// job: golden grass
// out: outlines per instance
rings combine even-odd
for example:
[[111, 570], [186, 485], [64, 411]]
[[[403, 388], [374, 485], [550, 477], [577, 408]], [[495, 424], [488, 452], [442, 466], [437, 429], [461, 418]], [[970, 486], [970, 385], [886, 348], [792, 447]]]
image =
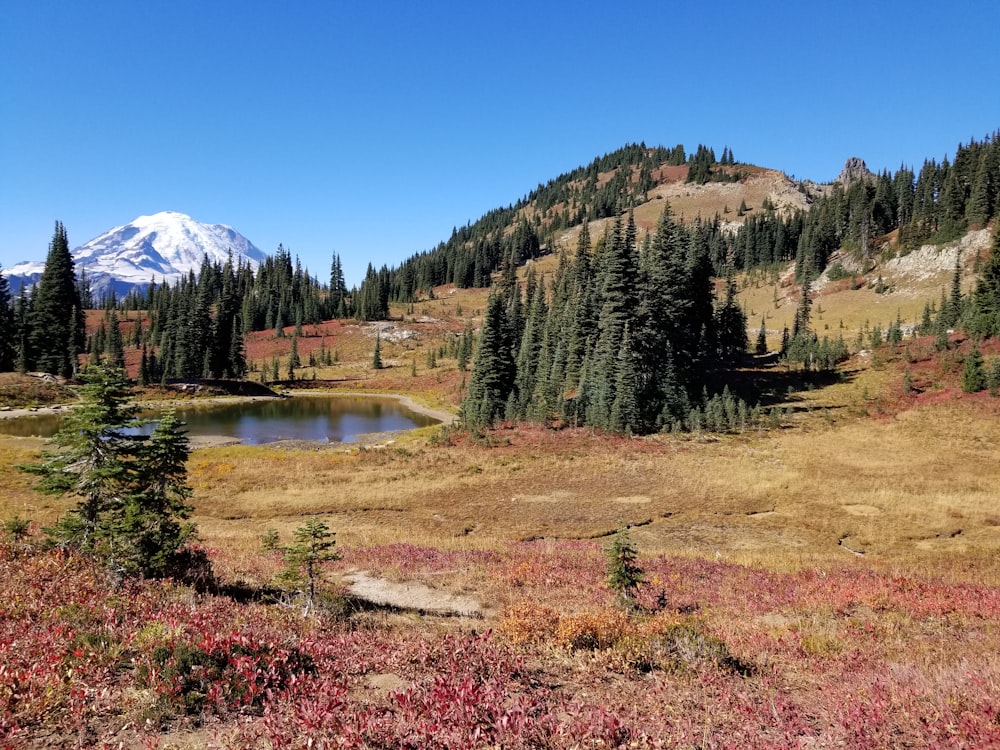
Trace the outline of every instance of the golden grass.
[[[308, 516], [324, 516], [345, 546], [370, 545], [401, 541], [440, 548], [491, 548], [516, 540], [539, 537], [571, 539], [599, 538], [623, 522], [637, 525], [634, 536], [644, 554], [667, 553], [715, 557], [778, 569], [850, 561], [997, 581], [996, 553], [1000, 547], [1000, 515], [995, 488], [1000, 485], [1000, 422], [974, 401], [914, 408], [895, 417], [868, 418], [899, 383], [895, 368], [855, 366], [840, 383], [794, 395], [798, 413], [790, 428], [720, 438], [656, 436], [628, 441], [582, 430], [552, 432], [534, 426], [497, 431], [484, 446], [466, 437], [440, 442], [437, 428], [424, 428], [379, 449], [234, 446], [197, 450], [188, 462], [198, 524], [205, 542], [250, 559], [264, 530], [274, 527], [286, 537]], [[37, 439], [0, 438], [0, 519], [18, 515], [49, 524], [69, 503], [34, 493], [33, 479], [14, 468], [36, 456], [43, 443]], [[429, 373], [381, 372], [364, 383], [372, 390], [412, 392], [431, 404], [453, 403], [459, 374], [449, 362]]]
[[[883, 398], [899, 389], [899, 368], [854, 361], [841, 382], [795, 395], [796, 416], [792, 428], [722, 438], [657, 436], [628, 441], [583, 431], [550, 432], [534, 426], [498, 431], [489, 447], [461, 437], [456, 444], [436, 444], [437, 427], [417, 431], [379, 450], [338, 447], [317, 449], [237, 446], [197, 450], [189, 463], [197, 520], [205, 541], [251, 559], [261, 533], [274, 526], [287, 538], [306, 516], [320, 515], [332, 525], [342, 545], [370, 545], [403, 541], [441, 548], [491, 548], [515, 540], [539, 537], [577, 539], [602, 537], [621, 523], [638, 524], [634, 536], [644, 554], [666, 553], [709, 556], [785, 570], [846, 560], [1000, 582], [995, 556], [1000, 546], [1000, 515], [995, 488], [1000, 485], [1000, 422], [971, 402], [930, 406], [875, 420]], [[383, 356], [392, 366], [376, 372], [369, 367], [373, 340], [364, 326], [346, 323], [325, 339], [342, 361], [317, 371], [318, 378], [343, 378], [344, 389], [408, 394], [430, 406], [455, 408], [461, 396], [462, 374], [448, 358], [428, 369], [425, 353], [440, 346], [447, 333], [478, 325], [487, 291], [439, 289], [435, 299], [392, 308], [399, 325], [419, 331], [417, 338], [399, 344], [383, 341]], [[869, 290], [831, 292], [818, 298], [812, 310], [820, 334], [844, 331], [849, 343], [863, 322], [889, 324], [898, 305], [905, 320], [916, 320], [924, 300], [937, 298], [943, 278], [926, 285], [921, 294], [877, 295]], [[0, 437], [0, 519], [17, 514], [50, 523], [68, 503], [33, 493], [32, 479], [13, 467], [36, 456], [42, 441]], [[769, 309], [768, 328], [775, 332], [790, 323], [796, 302], [790, 287], [749, 282], [741, 295], [754, 328], [762, 309]], [[551, 255], [536, 266], [550, 272], [556, 261]], [[787, 297], [775, 308], [774, 292]]]
[[642, 551], [711, 556], [782, 569], [853, 559], [858, 552], [873, 563], [960, 575], [971, 566], [980, 578], [998, 580], [994, 559], [1000, 543], [995, 488], [1000, 480], [1000, 425], [962, 405], [913, 411], [891, 420], [847, 420], [826, 429], [803, 427], [743, 437], [708, 440], [661, 438], [615, 442], [587, 433], [563, 434], [527, 429], [497, 434], [512, 444], [436, 446], [417, 440], [379, 450], [289, 450], [270, 447], [227, 447], [196, 452], [190, 465], [199, 523], [208, 542], [244, 547], [256, 545], [258, 535], [271, 526], [287, 534], [307, 516], [322, 515], [337, 530], [341, 544], [366, 545], [403, 541], [442, 548], [488, 548], [525, 537], [590, 538], [606, 534], [622, 522], [640, 524], [634, 535]]

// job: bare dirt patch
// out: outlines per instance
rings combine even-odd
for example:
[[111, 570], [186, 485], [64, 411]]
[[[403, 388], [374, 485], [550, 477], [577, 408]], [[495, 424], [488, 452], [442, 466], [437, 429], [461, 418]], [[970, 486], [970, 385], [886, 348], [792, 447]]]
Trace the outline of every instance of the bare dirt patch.
[[868, 517], [875, 516], [883, 515], [883, 510], [875, 506], [863, 504], [848, 504], [840, 506], [844, 511], [855, 516], [864, 516]]
[[398, 583], [382, 578], [376, 578], [363, 571], [357, 571], [343, 577], [349, 583], [348, 590], [353, 596], [378, 605], [438, 614], [455, 615], [469, 617], [482, 617], [485, 612], [479, 601], [471, 596], [458, 596], [434, 589], [418, 582], [406, 582]]
[[631, 495], [629, 496], [622, 496], [613, 498], [612, 502], [629, 505], [646, 504], [652, 502], [652, 498], [646, 495]]

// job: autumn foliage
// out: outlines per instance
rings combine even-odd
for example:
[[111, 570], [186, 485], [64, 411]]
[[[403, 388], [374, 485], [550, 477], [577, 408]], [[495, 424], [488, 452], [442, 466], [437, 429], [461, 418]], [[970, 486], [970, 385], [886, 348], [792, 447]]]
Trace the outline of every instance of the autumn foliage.
[[422, 619], [375, 613], [301, 615], [299, 609], [223, 593], [201, 594], [169, 582], [136, 581], [113, 590], [99, 568], [78, 556], [0, 544], [0, 746], [166, 746], [189, 731], [221, 748], [392, 747], [424, 748], [649, 747], [989, 747], [1000, 743], [999, 590], [990, 586], [951, 583], [848, 566], [783, 574], [719, 562], [662, 556], [642, 561], [647, 577], [630, 612], [620, 609], [605, 582], [603, 551], [597, 543], [520, 543], [492, 552], [443, 552], [405, 545], [348, 549], [335, 565], [436, 582], [458, 571], [500, 609], [483, 620]]

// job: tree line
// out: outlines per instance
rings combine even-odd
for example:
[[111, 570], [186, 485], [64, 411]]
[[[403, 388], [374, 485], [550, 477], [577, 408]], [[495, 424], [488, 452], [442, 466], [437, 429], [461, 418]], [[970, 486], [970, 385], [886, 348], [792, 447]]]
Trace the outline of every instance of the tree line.
[[[140, 380], [144, 383], [170, 379], [243, 377], [247, 370], [243, 339], [248, 332], [272, 330], [281, 338], [292, 325], [298, 333], [303, 326], [334, 318], [385, 319], [390, 299], [389, 270], [369, 267], [360, 289], [346, 287], [340, 255], [333, 254], [329, 284], [322, 284], [281, 246], [255, 270], [245, 263], [203, 261], [200, 269], [171, 284], [151, 283], [118, 299], [113, 290], [96, 301], [85, 273], [76, 273], [65, 226], [57, 221], [42, 275], [32, 290], [23, 284], [15, 299], [5, 276], [0, 272], [0, 371], [43, 371], [71, 378], [77, 374], [81, 358], [93, 364], [108, 363], [124, 369], [126, 345], [141, 350]], [[92, 333], [86, 334], [85, 310], [103, 307], [104, 315]]]

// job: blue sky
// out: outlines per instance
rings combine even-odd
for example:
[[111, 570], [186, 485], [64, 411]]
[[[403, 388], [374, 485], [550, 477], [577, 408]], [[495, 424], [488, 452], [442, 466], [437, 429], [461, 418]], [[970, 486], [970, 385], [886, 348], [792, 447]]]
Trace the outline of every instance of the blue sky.
[[735, 158], [819, 181], [833, 179], [849, 156], [861, 156], [875, 171], [952, 155], [957, 145], [1000, 129], [1000, 4], [991, 2], [692, 2], [685, 0], [623, 3], [569, 2], [314, 2], [90, 0], [0, 0], [0, 266], [44, 258], [55, 220], [64, 221], [73, 247], [140, 215], [175, 209], [204, 222], [230, 224], [268, 253], [281, 243], [325, 281], [333, 252], [341, 254], [349, 284], [359, 283], [368, 262], [392, 265], [447, 238], [453, 228], [518, 199], [540, 183], [629, 142], [733, 148]]

